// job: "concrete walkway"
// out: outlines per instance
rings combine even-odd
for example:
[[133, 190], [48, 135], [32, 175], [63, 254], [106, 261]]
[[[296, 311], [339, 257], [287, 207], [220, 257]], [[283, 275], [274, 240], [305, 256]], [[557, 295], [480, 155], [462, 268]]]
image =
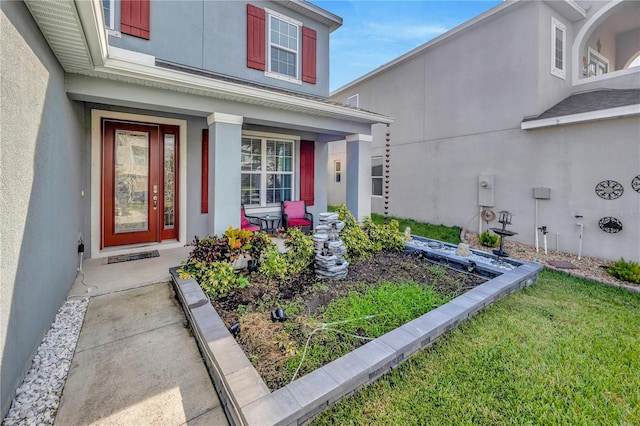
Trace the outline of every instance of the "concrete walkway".
[[194, 339], [186, 325], [186, 319], [169, 284], [169, 267], [180, 265], [176, 258], [185, 257], [188, 250], [166, 250], [157, 258], [107, 265], [105, 259], [88, 260], [84, 265], [85, 285], [78, 279], [69, 294], [87, 294], [87, 289], [92, 288], [90, 301], [55, 421], [56, 425], [79, 425], [98, 424], [121, 425], [228, 425], [227, 420]]

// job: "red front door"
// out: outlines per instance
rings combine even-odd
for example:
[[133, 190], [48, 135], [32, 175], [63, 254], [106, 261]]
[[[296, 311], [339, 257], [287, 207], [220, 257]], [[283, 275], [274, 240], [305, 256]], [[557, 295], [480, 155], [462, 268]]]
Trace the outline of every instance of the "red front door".
[[164, 126], [104, 120], [102, 126], [102, 236], [101, 247], [156, 242], [177, 237], [178, 224], [177, 205], [177, 177], [178, 129], [173, 126]]

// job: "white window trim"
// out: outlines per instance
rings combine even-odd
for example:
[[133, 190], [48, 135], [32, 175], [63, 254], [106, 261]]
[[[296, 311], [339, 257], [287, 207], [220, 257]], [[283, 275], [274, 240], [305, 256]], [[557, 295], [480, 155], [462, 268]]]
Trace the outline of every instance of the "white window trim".
[[[566, 79], [566, 69], [567, 65], [566, 56], [567, 47], [566, 38], [566, 26], [557, 19], [552, 17], [551, 20], [551, 74], [562, 79]], [[560, 69], [555, 66], [556, 35], [556, 29], [560, 29], [562, 32], [562, 59], [563, 69]]]
[[[607, 72], [600, 75], [605, 75], [609, 73], [611, 71], [610, 67], [610, 63], [608, 59], [594, 49], [588, 46], [587, 74], [588, 73], [588, 69], [591, 62], [591, 58], [592, 56], [598, 59], [598, 61], [605, 63], [607, 66]], [[597, 74], [593, 76], [592, 77], [598, 76], [597, 75]], [[587, 77], [589, 77], [588, 74]]]
[[[340, 160], [334, 160], [334, 183], [342, 183], [342, 161]], [[338, 169], [338, 165], [340, 166]], [[338, 177], [340, 177], [339, 181]]]
[[[302, 84], [301, 77], [301, 29], [303, 25], [302, 22], [296, 20], [267, 8], [265, 10], [267, 17], [267, 35], [266, 40], [267, 46], [267, 60], [265, 76], [297, 84]], [[296, 78], [275, 72], [270, 70], [271, 64], [271, 16], [279, 19], [297, 27], [298, 31], [296, 55]]]
[[[104, 26], [109, 30], [115, 30], [115, 0], [108, 0], [109, 6], [109, 25], [104, 24], [106, 25]], [[100, 2], [104, 12], [104, 7], [103, 2], [104, 0]]]
[[[354, 94], [356, 95], [349, 96], [347, 99], [347, 105], [353, 106], [357, 108], [359, 108], [359, 94]], [[355, 99], [355, 104], [351, 104], [350, 101], [351, 99]]]
[[[292, 201], [296, 196], [296, 184], [299, 173], [297, 166], [297, 157], [300, 141], [300, 137], [294, 135], [280, 134], [252, 131], [243, 131], [241, 138], [261, 139], [263, 147], [261, 150], [262, 153], [261, 164], [266, 164], [266, 149], [264, 148], [267, 139], [271, 139], [287, 141], [292, 141], [292, 149], [291, 194]], [[260, 212], [260, 208], [269, 208], [280, 204], [277, 203], [266, 203], [267, 185], [267, 178], [261, 178], [260, 187], [260, 205], [247, 205], [247, 208], [251, 208], [253, 212]], [[267, 172], [266, 169], [260, 171], [260, 176], [266, 176], [266, 174], [275, 172]], [[252, 173], [240, 171], [242, 173]]]
[[[383, 193], [380, 195], [373, 194], [373, 181], [371, 182], [372, 186], [371, 189], [372, 189], [371, 193], [371, 197], [374, 198], [383, 198], [384, 194], [384, 190], [383, 188]], [[384, 183], [384, 173], [381, 175], [377, 176], [371, 175], [371, 179], [373, 180], [374, 178], [379, 179]], [[373, 156], [371, 157], [372, 163], [374, 159], [380, 159], [382, 162], [383, 167], [384, 165], [383, 156]]]

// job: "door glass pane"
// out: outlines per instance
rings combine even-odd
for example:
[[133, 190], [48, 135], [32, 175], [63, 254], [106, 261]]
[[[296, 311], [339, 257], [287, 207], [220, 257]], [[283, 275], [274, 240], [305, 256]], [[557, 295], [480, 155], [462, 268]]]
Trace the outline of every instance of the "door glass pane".
[[116, 233], [147, 231], [148, 227], [149, 198], [148, 194], [149, 168], [149, 134], [144, 132], [117, 130], [115, 148], [115, 216], [114, 220]]
[[175, 135], [165, 135], [164, 140], [164, 229], [173, 229], [175, 225], [175, 209], [174, 205], [175, 195]]

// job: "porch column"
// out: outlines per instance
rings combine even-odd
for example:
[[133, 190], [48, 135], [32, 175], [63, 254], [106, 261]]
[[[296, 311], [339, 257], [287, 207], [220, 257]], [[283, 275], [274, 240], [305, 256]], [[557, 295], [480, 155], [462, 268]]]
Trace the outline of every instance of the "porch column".
[[371, 212], [371, 151], [372, 135], [354, 134], [346, 137], [346, 205], [359, 222], [366, 216], [370, 216]]
[[241, 184], [241, 136], [243, 117], [235, 115], [214, 112], [206, 118], [209, 126], [209, 187], [208, 230], [211, 235], [222, 235], [229, 226], [236, 228], [240, 226]]

